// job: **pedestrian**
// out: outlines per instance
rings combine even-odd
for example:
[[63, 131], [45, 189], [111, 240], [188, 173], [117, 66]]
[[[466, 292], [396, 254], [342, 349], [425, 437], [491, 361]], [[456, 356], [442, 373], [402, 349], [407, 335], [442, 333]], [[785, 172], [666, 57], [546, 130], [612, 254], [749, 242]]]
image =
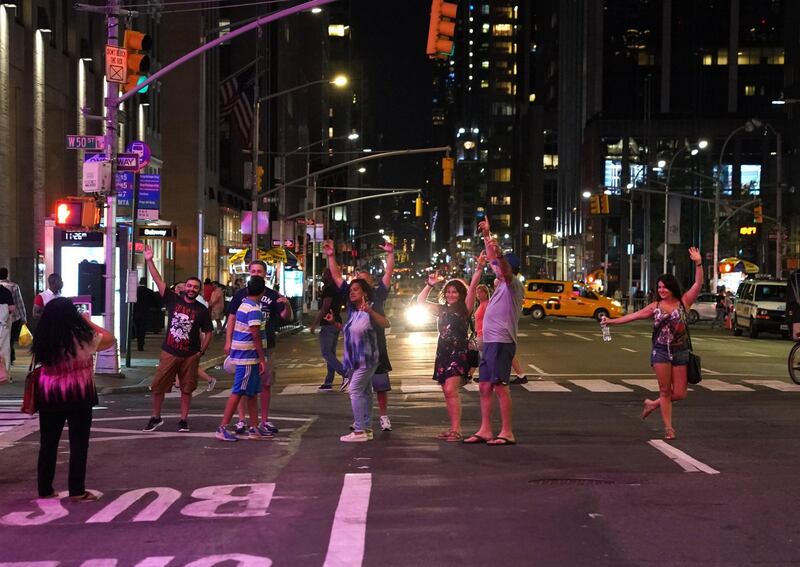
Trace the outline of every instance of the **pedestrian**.
[[216, 325], [215, 334], [219, 335], [222, 333], [225, 308], [225, 302], [222, 285], [217, 281], [212, 282], [213, 289], [210, 295], [209, 304], [209, 308], [212, 319]]
[[208, 309], [198, 301], [202, 286], [201, 280], [196, 277], [189, 278], [183, 283], [184, 290], [181, 295], [168, 289], [153, 261], [153, 250], [145, 246], [144, 257], [148, 270], [162, 297], [168, 314], [168, 326], [162, 346], [157, 369], [151, 384], [153, 413], [143, 431], [153, 431], [165, 423], [160, 415], [166, 392], [170, 391], [176, 376], [180, 386], [180, 418], [178, 424], [178, 432], [189, 432], [188, 417], [193, 393], [197, 386], [200, 359], [205, 353], [213, 338], [213, 327]]
[[[337, 344], [342, 324], [341, 313], [341, 303], [339, 291], [333, 281], [330, 269], [326, 268], [323, 273], [322, 278], [324, 285], [321, 295], [322, 302], [314, 321], [309, 328], [310, 333], [314, 334], [317, 327], [320, 329], [319, 342], [321, 354], [326, 363], [327, 371], [323, 384], [319, 386], [318, 391], [323, 392], [331, 392], [335, 374], [340, 374], [344, 384], [345, 374], [344, 368], [337, 356]], [[328, 314], [332, 314], [332, 321], [325, 319]]]
[[659, 387], [659, 397], [654, 400], [645, 399], [643, 403], [642, 420], [660, 407], [665, 430], [664, 435], [665, 440], [672, 440], [677, 437], [672, 421], [672, 402], [684, 399], [687, 394], [687, 365], [689, 361], [689, 350], [687, 328], [687, 314], [700, 292], [703, 284], [702, 257], [698, 248], [692, 246], [689, 250], [690, 259], [696, 266], [694, 283], [689, 290], [682, 294], [678, 280], [671, 274], [663, 274], [657, 280], [657, 292], [659, 299], [636, 312], [617, 319], [603, 319], [603, 325], [620, 325], [631, 321], [654, 318], [654, 327], [652, 338], [651, 365], [655, 372]]
[[147, 329], [149, 325], [150, 315], [152, 308], [159, 304], [154, 292], [147, 287], [147, 281], [145, 277], [141, 277], [137, 289], [137, 299], [133, 306], [133, 310], [132, 315], [137, 342], [137, 350], [141, 352], [144, 348]]
[[4, 286], [0, 286], [0, 366], [2, 366], [0, 373], [2, 377], [0, 381], [4, 382], [10, 378], [11, 352], [11, 335], [13, 322], [16, 311], [13, 297], [10, 291]]
[[[474, 325], [476, 340], [479, 352], [482, 357], [483, 347], [483, 325], [485, 313], [491, 294], [487, 285], [481, 284], [476, 287], [476, 298], [478, 302], [478, 306], [474, 313]], [[478, 378], [473, 378], [475, 368], [470, 368], [469, 378], [478, 383]]]
[[44, 308], [50, 300], [61, 295], [62, 287], [63, 289], [63, 281], [60, 275], [56, 273], [53, 273], [48, 276], [48, 288], [35, 296], [34, 300], [32, 316], [34, 322], [38, 322]]
[[223, 441], [238, 441], [237, 437], [227, 429], [233, 415], [243, 398], [246, 400], [250, 418], [250, 425], [248, 435], [250, 439], [270, 439], [274, 434], [258, 422], [258, 395], [261, 391], [261, 377], [266, 371], [266, 354], [263, 345], [263, 334], [262, 325], [264, 316], [261, 310], [260, 302], [266, 287], [263, 277], [252, 276], [247, 285], [247, 296], [243, 298], [236, 312], [230, 352], [229, 356], [235, 367], [233, 388], [226, 404], [222, 420], [215, 434], [216, 438]]
[[[377, 398], [380, 415], [380, 423], [382, 431], [392, 431], [391, 421], [388, 415], [388, 394], [391, 390], [390, 374], [392, 367], [388, 354], [388, 347], [384, 328], [377, 325], [375, 329], [379, 355], [379, 364], [372, 378], [372, 386]], [[365, 280], [370, 287], [374, 310], [380, 315], [385, 316], [385, 303], [388, 298], [393, 276], [395, 260], [393, 243], [386, 241], [379, 246], [386, 254], [386, 266], [384, 276], [375, 284], [371, 274], [365, 270], [360, 270], [356, 273], [356, 277]], [[341, 270], [335, 260], [334, 250], [332, 241], [327, 241], [331, 248], [331, 253], [328, 257], [329, 268], [342, 296], [346, 298], [349, 294], [349, 290], [341, 275]], [[346, 389], [346, 377], [341, 389]]]
[[[527, 383], [528, 379], [516, 354], [515, 354], [512, 360], [512, 370], [515, 376], [509, 380], [509, 384], [519, 385]], [[495, 278], [494, 283], [495, 289], [499, 283], [499, 279]], [[515, 277], [518, 273], [518, 269], [511, 269]]]
[[64, 425], [68, 424], [70, 452], [68, 482], [70, 502], [97, 500], [97, 495], [86, 490], [85, 483], [93, 406], [99, 402], [93, 379], [94, 353], [112, 347], [116, 341], [112, 333], [92, 323], [88, 314], [81, 316], [70, 299], [57, 297], [48, 301], [42, 311], [31, 349], [35, 362], [41, 366], [36, 398], [40, 428], [40, 444], [37, 469], [38, 494], [40, 498], [56, 498], [58, 494], [53, 487], [59, 444]]
[[[269, 410], [271, 398], [271, 387], [276, 381], [273, 355], [276, 344], [277, 331], [280, 327], [281, 321], [291, 321], [294, 317], [292, 308], [288, 299], [266, 286], [260, 302], [262, 312], [264, 316], [264, 323], [266, 338], [266, 370], [262, 377], [261, 404], [261, 425], [274, 434], [278, 434], [278, 429], [269, 420]], [[226, 339], [224, 349], [225, 354], [229, 354], [232, 347], [233, 330], [237, 311], [242, 302], [247, 295], [247, 287], [236, 292], [229, 305], [226, 328]], [[267, 265], [261, 260], [253, 260], [248, 266], [250, 277], [260, 277], [266, 280]], [[244, 404], [240, 402], [239, 411], [240, 420], [236, 425], [236, 432], [240, 434], [244, 433], [246, 429]]]
[[[353, 415], [353, 430], [348, 434], [340, 437], [341, 442], [364, 442], [373, 439], [371, 426], [372, 404], [372, 377], [379, 365], [379, 353], [375, 329], [379, 327], [386, 328], [390, 326], [388, 319], [373, 308], [372, 301], [372, 288], [364, 279], [354, 279], [349, 286], [347, 308], [347, 320], [344, 326], [344, 366], [350, 377], [348, 387]], [[331, 313], [328, 319], [332, 320]]]
[[442, 279], [435, 270], [429, 274], [426, 285], [417, 297], [417, 303], [426, 307], [437, 319], [438, 338], [434, 368], [433, 379], [441, 386], [451, 427], [440, 433], [436, 438], [451, 442], [462, 441], [460, 389], [468, 378], [470, 367], [467, 354], [468, 346], [469, 325], [471, 314], [469, 306], [474, 305], [476, 288], [480, 280], [486, 261], [485, 254], [478, 258], [469, 289], [461, 280], [455, 279], [446, 282], [439, 298], [439, 305], [433, 305], [426, 302], [430, 292]]
[[5, 287], [11, 294], [13, 298], [15, 309], [13, 312], [10, 339], [10, 365], [14, 363], [16, 358], [14, 345], [19, 339], [20, 333], [23, 325], [27, 324], [27, 314], [25, 304], [22, 297], [20, 288], [18, 284], [8, 279], [9, 275], [8, 268], [4, 267], [0, 269], [0, 286]]
[[[479, 228], [483, 233], [487, 259], [491, 267], [499, 281], [486, 309], [483, 326], [484, 350], [479, 369], [479, 383], [481, 414], [481, 424], [479, 430], [462, 442], [470, 444], [483, 443], [494, 446], [512, 445], [516, 443], [512, 425], [512, 403], [509, 385], [512, 361], [516, 352], [518, 324], [524, 292], [522, 284], [513, 272], [520, 270], [519, 260], [512, 252], [503, 257], [501, 249], [491, 234], [488, 217], [479, 223]], [[501, 418], [501, 427], [497, 436], [493, 437], [491, 420], [492, 416], [493, 395], [498, 399]]]
[[210, 307], [211, 296], [213, 292], [215, 286], [211, 279], [207, 277], [203, 283], [203, 287], [202, 296], [206, 304], [206, 305]]
[[313, 294], [314, 286], [313, 282], [309, 282], [306, 289], [305, 294], [305, 300], [306, 310], [309, 311], [311, 310], [311, 306]]
[[713, 329], [719, 324], [721, 328], [725, 326], [725, 319], [727, 315], [727, 309], [726, 300], [724, 292], [716, 294], [715, 314], [715, 318], [710, 327]]

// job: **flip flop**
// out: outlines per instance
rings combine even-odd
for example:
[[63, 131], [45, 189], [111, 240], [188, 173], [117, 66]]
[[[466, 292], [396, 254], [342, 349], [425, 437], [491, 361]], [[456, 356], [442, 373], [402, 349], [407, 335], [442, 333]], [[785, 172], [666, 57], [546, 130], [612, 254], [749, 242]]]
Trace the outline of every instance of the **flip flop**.
[[494, 446], [498, 446], [515, 445], [516, 441], [500, 436], [498, 436], [493, 439], [489, 441], [487, 441], [487, 445]]
[[473, 444], [488, 443], [489, 439], [483, 437], [476, 434], [474, 434], [462, 440], [462, 443], [467, 444]]

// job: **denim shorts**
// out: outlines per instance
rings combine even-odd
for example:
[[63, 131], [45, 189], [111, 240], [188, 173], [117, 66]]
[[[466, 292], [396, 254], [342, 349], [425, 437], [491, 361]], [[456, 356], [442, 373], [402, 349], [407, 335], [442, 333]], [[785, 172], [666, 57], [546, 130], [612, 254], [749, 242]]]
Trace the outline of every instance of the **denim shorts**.
[[667, 363], [676, 366], [683, 366], [688, 364], [689, 360], [689, 350], [685, 348], [674, 349], [670, 349], [668, 345], [656, 343], [653, 347], [651, 353], [651, 366], [657, 363]]

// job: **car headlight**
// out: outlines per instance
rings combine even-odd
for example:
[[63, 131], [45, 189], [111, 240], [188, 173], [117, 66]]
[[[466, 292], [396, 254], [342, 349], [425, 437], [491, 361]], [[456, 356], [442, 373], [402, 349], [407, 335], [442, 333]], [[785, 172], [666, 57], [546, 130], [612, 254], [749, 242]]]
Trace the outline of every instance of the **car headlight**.
[[616, 307], [621, 308], [622, 306], [622, 304], [617, 300], [611, 300], [611, 304]]
[[417, 304], [409, 306], [406, 310], [405, 317], [407, 322], [410, 326], [419, 327], [427, 325], [431, 320], [431, 316], [425, 306]]

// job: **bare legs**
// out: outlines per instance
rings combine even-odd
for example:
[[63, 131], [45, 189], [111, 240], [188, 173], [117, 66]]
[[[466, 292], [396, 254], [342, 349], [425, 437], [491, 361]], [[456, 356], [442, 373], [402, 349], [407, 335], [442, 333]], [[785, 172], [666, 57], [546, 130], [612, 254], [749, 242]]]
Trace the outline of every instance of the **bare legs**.
[[653, 365], [659, 387], [659, 397], [655, 400], [645, 400], [642, 416], [644, 418], [657, 409], [660, 408], [665, 428], [665, 437], [674, 439], [674, 430], [672, 424], [672, 402], [684, 399], [687, 394], [687, 366], [674, 366], [668, 363], [658, 363]]
[[[493, 393], [497, 395], [501, 417], [501, 428], [497, 438], [501, 437], [510, 442], [515, 442], [512, 424], [512, 402], [511, 393], [508, 386], [504, 384], [492, 384], [489, 382], [481, 382], [479, 386], [480, 390], [481, 424], [479, 430], [473, 435], [488, 440], [493, 439], [492, 427], [491, 423], [493, 407]], [[496, 444], [504, 444], [505, 442], [500, 441]]]
[[444, 395], [448, 414], [451, 424], [450, 431], [461, 434], [461, 410], [460, 391], [462, 379], [461, 376], [451, 376], [442, 384], [442, 388]]

